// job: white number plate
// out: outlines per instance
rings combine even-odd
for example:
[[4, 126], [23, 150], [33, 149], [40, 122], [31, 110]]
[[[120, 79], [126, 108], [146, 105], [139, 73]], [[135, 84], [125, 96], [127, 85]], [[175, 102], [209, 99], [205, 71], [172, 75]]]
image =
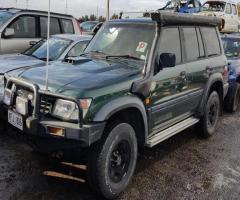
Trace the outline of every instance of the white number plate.
[[17, 128], [23, 131], [23, 117], [20, 115], [10, 110], [8, 110], [8, 122]]

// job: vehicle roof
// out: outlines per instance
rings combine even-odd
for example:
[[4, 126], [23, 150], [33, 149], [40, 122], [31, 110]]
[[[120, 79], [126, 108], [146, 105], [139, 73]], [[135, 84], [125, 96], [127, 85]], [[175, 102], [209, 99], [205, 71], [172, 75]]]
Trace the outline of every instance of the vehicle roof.
[[83, 35], [73, 34], [55, 34], [57, 35], [53, 35], [52, 37], [56, 37], [66, 39], [71, 40], [75, 42], [78, 41], [91, 40], [92, 38], [92, 36]]
[[[33, 10], [27, 9], [11, 8], [0, 8], [0, 11], [8, 11], [15, 14], [15, 13], [24, 12], [35, 12], [41, 14], [45, 14], [49, 13], [47, 11]], [[63, 14], [59, 13], [51, 12], [52, 15], [57, 15], [65, 17], [69, 17], [73, 18], [73, 16], [71, 15]]]
[[226, 2], [229, 3], [227, 2], [236, 4], [239, 2], [236, 0], [208, 0], [203, 3], [210, 2]]
[[150, 12], [151, 18], [147, 18], [141, 17], [143, 18], [124, 19], [112, 20], [109, 22], [121, 22], [140, 23], [158, 23], [162, 26], [171, 25], [191, 25], [196, 26], [194, 25], [207, 26], [220, 26], [222, 22], [221, 19], [216, 17], [202, 16], [195, 15], [182, 13], [173, 13], [161, 11], [157, 12]]

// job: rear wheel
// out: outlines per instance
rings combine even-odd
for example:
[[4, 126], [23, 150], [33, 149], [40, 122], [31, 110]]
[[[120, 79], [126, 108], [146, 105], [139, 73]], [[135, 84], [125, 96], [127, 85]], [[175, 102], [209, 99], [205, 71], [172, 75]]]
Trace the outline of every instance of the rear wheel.
[[122, 192], [126, 189], [133, 175], [135, 168], [137, 157], [137, 140], [134, 129], [133, 130], [132, 126], [126, 123], [121, 123], [117, 122], [107, 127], [106, 134], [106, 138], [94, 146], [92, 148], [88, 161], [88, 179], [90, 186], [98, 192], [107, 199], [112, 199], [117, 197]]
[[203, 117], [198, 125], [200, 135], [206, 138], [212, 136], [214, 132], [219, 118], [220, 110], [220, 99], [218, 93], [215, 91], [213, 91], [209, 96], [206, 104]]

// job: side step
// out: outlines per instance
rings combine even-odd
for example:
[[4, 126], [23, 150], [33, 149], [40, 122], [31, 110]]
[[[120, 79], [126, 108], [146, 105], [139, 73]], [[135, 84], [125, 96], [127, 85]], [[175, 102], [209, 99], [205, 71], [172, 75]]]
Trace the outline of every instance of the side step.
[[147, 141], [147, 145], [148, 147], [152, 147], [167, 139], [176, 134], [192, 126], [200, 121], [199, 119], [192, 117], [190, 117], [185, 120], [178, 123], [173, 126], [158, 133], [153, 135], [154, 136], [149, 137]]

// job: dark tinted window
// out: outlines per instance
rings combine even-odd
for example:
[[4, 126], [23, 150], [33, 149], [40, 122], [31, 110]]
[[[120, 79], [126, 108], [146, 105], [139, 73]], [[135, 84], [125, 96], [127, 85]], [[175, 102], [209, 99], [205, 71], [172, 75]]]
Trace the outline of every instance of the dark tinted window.
[[232, 14], [232, 8], [230, 3], [227, 3], [226, 7], [226, 11], [224, 11], [228, 14]]
[[216, 29], [215, 27], [202, 27], [201, 29], [202, 35], [205, 41], [207, 50], [208, 56], [219, 55], [221, 52], [220, 45]]
[[197, 30], [197, 34], [199, 47], [199, 55], [200, 57], [204, 57], [205, 55], [203, 42], [201, 34], [199, 28], [195, 29]]
[[194, 28], [183, 28], [184, 40], [185, 47], [186, 51], [186, 57], [187, 61], [194, 61], [198, 59], [199, 55], [198, 42], [197, 38], [196, 29]]
[[63, 33], [74, 33], [74, 31], [73, 24], [71, 20], [63, 19], [59, 20], [61, 21], [62, 29], [63, 29]]
[[161, 36], [160, 45], [159, 56], [163, 53], [172, 53], [176, 55], [176, 64], [182, 63], [181, 62], [181, 48], [179, 32], [178, 28], [165, 28], [167, 29], [163, 29], [162, 32]]
[[[61, 31], [58, 19], [56, 18], [51, 18], [50, 25], [50, 35], [56, 34], [60, 34], [61, 32]], [[41, 37], [46, 38], [47, 36], [47, 17], [40, 17], [41, 34]]]
[[36, 36], [36, 21], [35, 17], [29, 16], [21, 16], [14, 22], [9, 26], [9, 28], [13, 28], [15, 31], [14, 38], [35, 38]]

